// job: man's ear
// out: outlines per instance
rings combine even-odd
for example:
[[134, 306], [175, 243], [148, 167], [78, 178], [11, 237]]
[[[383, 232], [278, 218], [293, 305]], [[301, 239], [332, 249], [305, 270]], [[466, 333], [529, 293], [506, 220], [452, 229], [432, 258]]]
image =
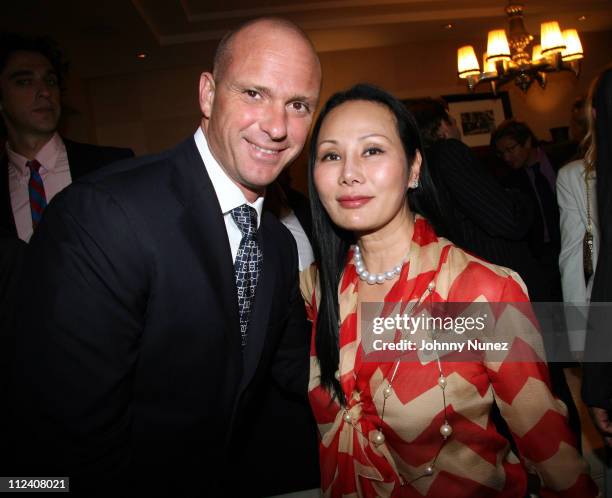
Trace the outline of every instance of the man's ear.
[[213, 75], [207, 71], [201, 74], [199, 86], [199, 101], [201, 112], [205, 118], [210, 118], [214, 100], [215, 92], [215, 83]]

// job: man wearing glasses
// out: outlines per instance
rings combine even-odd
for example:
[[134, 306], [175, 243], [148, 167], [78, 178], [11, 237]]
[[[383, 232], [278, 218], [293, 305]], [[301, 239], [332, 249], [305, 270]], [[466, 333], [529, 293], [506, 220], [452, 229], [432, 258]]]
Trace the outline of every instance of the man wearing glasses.
[[550, 289], [550, 301], [561, 301], [560, 275], [557, 262], [560, 248], [559, 215], [555, 189], [556, 172], [548, 157], [540, 147], [537, 139], [529, 127], [524, 123], [512, 119], [502, 123], [492, 134], [491, 143], [497, 154], [512, 170], [503, 180], [507, 187], [518, 189], [531, 199], [536, 209], [533, 223], [528, 233], [528, 241], [531, 252], [546, 272]]

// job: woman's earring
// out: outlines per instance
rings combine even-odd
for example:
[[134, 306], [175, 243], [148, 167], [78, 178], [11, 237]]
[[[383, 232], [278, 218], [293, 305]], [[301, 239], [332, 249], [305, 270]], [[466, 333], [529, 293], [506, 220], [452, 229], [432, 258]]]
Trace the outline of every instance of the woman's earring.
[[420, 186], [419, 181], [418, 179], [411, 182], [410, 186], [412, 189], [416, 189]]

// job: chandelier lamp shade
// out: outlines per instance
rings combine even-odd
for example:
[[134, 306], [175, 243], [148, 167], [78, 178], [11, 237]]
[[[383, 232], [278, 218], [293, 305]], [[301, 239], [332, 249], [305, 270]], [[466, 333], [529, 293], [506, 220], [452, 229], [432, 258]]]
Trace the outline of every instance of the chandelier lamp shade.
[[526, 31], [523, 20], [523, 5], [510, 1], [505, 9], [508, 20], [508, 31], [501, 29], [490, 30], [488, 34], [487, 50], [483, 56], [481, 69], [474, 48], [470, 45], [459, 47], [457, 55], [458, 78], [465, 79], [469, 90], [473, 92], [480, 83], [489, 83], [493, 92], [510, 81], [514, 81], [522, 91], [527, 92], [533, 82], [536, 81], [545, 89], [547, 73], [570, 70], [579, 77], [581, 62], [584, 54], [579, 36], [576, 29], [561, 30], [557, 21], [550, 21], [541, 23], [540, 43], [535, 43], [534, 37]]

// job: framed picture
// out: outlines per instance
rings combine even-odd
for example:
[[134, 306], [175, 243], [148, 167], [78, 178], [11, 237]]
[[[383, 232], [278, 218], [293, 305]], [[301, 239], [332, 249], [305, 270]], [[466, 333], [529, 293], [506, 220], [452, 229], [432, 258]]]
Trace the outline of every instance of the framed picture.
[[462, 142], [471, 147], [489, 146], [491, 134], [498, 125], [506, 119], [510, 119], [512, 115], [510, 100], [507, 92], [501, 92], [496, 95], [492, 93], [458, 94], [441, 96], [448, 103], [449, 114], [455, 118], [462, 135]]

